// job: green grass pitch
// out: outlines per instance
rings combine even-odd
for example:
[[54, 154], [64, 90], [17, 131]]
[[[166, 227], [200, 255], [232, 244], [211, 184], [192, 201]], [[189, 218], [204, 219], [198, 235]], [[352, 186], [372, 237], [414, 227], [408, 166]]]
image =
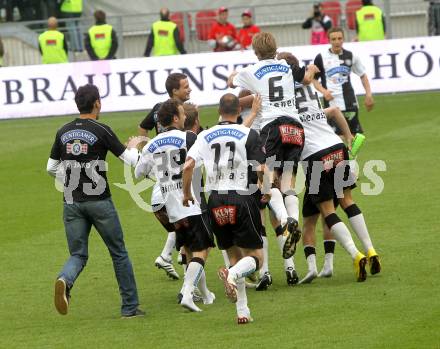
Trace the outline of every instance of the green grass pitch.
[[[268, 291], [260, 293], [248, 289], [249, 303], [255, 322], [244, 327], [235, 324], [235, 307], [227, 301], [215, 270], [223, 263], [219, 250], [213, 250], [207, 264], [207, 283], [218, 298], [212, 306], [202, 306], [203, 313], [188, 313], [175, 303], [181, 282], [171, 281], [152, 264], [161, 250], [166, 234], [151, 214], [147, 214], [136, 206], [126, 191], [111, 185], [113, 199], [120, 215], [129, 254], [134, 266], [142, 309], [147, 311], [147, 317], [126, 321], [119, 318], [120, 300], [110, 258], [99, 236], [92, 230], [89, 246], [90, 261], [72, 290], [72, 302], [67, 316], [59, 316], [53, 305], [53, 283], [68, 255], [62, 222], [62, 198], [44, 169], [56, 130], [72, 117], [1, 121], [0, 206], [1, 261], [0, 268], [0, 348], [308, 348], [440, 348], [439, 217], [439, 151], [440, 117], [437, 92], [376, 96], [376, 107], [370, 114], [361, 109], [360, 117], [367, 134], [367, 142], [360, 154], [361, 161], [380, 159], [386, 161], [387, 171], [380, 173], [385, 183], [384, 192], [378, 196], [363, 196], [358, 189], [354, 196], [363, 211], [375, 246], [382, 258], [383, 272], [377, 276], [368, 278], [365, 283], [355, 283], [351, 260], [338, 245], [335, 257], [335, 276], [330, 279], [317, 279], [310, 285], [287, 287], [280, 257], [273, 231], [268, 229], [270, 249], [270, 268], [275, 282]], [[137, 132], [137, 126], [144, 114], [140, 112], [103, 114], [100, 121], [110, 125], [122, 140]], [[109, 153], [109, 183], [123, 182], [123, 165]], [[203, 126], [215, 124], [217, 116], [214, 108], [202, 108], [201, 115]], [[302, 277], [306, 271], [305, 259], [300, 247], [296, 257], [297, 270]], [[322, 236], [319, 229], [317, 248], [318, 269], [323, 264]]]

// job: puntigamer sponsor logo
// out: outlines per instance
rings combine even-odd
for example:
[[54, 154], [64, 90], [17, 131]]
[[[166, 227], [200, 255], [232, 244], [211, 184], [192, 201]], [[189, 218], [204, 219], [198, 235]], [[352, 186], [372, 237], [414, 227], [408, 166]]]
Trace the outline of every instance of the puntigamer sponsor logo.
[[81, 140], [89, 144], [89, 145], [93, 145], [97, 140], [97, 138], [94, 134], [90, 132], [85, 130], [81, 130], [77, 129], [78, 130], [72, 130], [65, 133], [61, 136], [61, 140], [63, 144], [65, 144], [70, 141], [75, 140]]
[[260, 80], [263, 76], [269, 73], [273, 72], [277, 72], [288, 73], [289, 69], [287, 66], [279, 64], [275, 64], [273, 65], [268, 65], [264, 66], [256, 71], [254, 74], [256, 78]]
[[160, 139], [159, 139], [155, 141], [149, 146], [148, 151], [152, 154], [157, 148], [168, 145], [174, 146], [178, 148], [180, 148], [182, 145], [184, 141], [183, 139], [176, 137], [168, 137]]
[[209, 143], [213, 140], [219, 137], [224, 137], [226, 136], [235, 138], [239, 140], [243, 138], [245, 135], [244, 133], [238, 130], [230, 128], [226, 128], [217, 130], [214, 131], [209, 133], [204, 137], [207, 142]]

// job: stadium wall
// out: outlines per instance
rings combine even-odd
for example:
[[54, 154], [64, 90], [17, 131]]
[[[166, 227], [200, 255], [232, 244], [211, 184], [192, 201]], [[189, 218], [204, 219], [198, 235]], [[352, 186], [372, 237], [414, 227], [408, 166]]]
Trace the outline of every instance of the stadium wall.
[[[118, 111], [143, 110], [151, 108], [154, 104], [167, 98], [164, 83], [168, 74], [174, 71], [181, 71], [188, 74], [192, 91], [193, 102], [199, 105], [214, 105], [227, 90], [226, 83], [227, 76], [234, 70], [238, 70], [257, 61], [252, 51], [233, 51], [235, 52], [191, 54], [188, 55], [71, 63], [52, 65], [9, 67], [0, 69], [0, 119], [72, 114], [78, 113], [73, 98], [77, 87], [87, 83], [94, 83], [99, 87], [103, 101], [103, 112]], [[440, 37], [419, 37], [408, 39], [400, 39], [360, 43], [346, 43], [344, 47], [358, 55], [366, 67], [373, 93], [383, 93], [413, 91], [436, 90], [440, 89]], [[279, 51], [290, 51], [306, 64], [312, 62], [317, 53], [327, 49], [327, 45], [321, 46], [304, 46], [280, 48]], [[356, 93], [361, 94], [363, 90], [359, 78], [352, 78]]]

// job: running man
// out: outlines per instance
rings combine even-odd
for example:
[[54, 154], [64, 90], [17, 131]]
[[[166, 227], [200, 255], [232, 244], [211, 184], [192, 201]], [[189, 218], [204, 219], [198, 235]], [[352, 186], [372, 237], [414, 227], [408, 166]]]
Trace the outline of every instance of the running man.
[[61, 127], [57, 132], [47, 165], [47, 172], [58, 179], [57, 170], [64, 171], [63, 181], [64, 187], [64, 205], [63, 216], [70, 256], [57, 278], [55, 285], [55, 306], [58, 312], [63, 315], [67, 314], [69, 305], [71, 291], [76, 280], [86, 265], [88, 258], [88, 243], [91, 227], [94, 226], [108, 248], [112, 261], [122, 300], [121, 313], [123, 318], [129, 318], [146, 315], [138, 308], [139, 302], [135, 279], [132, 266], [125, 246], [122, 229], [117, 212], [113, 203], [106, 175], [106, 155], [109, 150], [124, 162], [132, 166], [136, 165], [139, 155], [135, 145], [140, 139], [134, 138], [128, 142], [128, 149], [121, 143], [110, 127], [97, 121], [100, 115], [101, 101], [98, 89], [93, 85], [86, 85], [79, 88], [75, 96], [75, 101], [80, 114], [77, 118]]

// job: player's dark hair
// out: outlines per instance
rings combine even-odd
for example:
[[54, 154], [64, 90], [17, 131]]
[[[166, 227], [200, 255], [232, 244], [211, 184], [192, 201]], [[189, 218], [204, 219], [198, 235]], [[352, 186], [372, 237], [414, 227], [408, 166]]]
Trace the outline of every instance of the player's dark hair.
[[362, 5], [364, 6], [373, 5], [372, 0], [362, 0]]
[[330, 34], [337, 32], [343, 33], [342, 34], [344, 37], [344, 32], [342, 28], [340, 27], [333, 27], [329, 29], [327, 33], [328, 37], [330, 37]]
[[286, 60], [287, 64], [291, 65], [290, 66], [294, 65], [295, 66], [299, 66], [299, 61], [294, 55], [289, 52], [281, 52], [277, 54], [277, 59], [281, 60], [282, 59]]
[[189, 103], [184, 103], [183, 105], [185, 116], [186, 116], [184, 124], [184, 129], [187, 130], [191, 130], [195, 125], [198, 119], [199, 115], [197, 107], [193, 104]]
[[239, 114], [240, 106], [238, 97], [233, 94], [229, 93], [227, 93], [221, 97], [219, 105], [219, 111], [220, 115], [225, 116], [225, 115], [234, 116]]
[[105, 24], [106, 22], [106, 14], [105, 12], [101, 10], [98, 10], [94, 12], [94, 16], [96, 24]]
[[180, 87], [180, 81], [188, 78], [187, 77], [185, 74], [181, 73], [171, 73], [167, 78], [165, 84], [166, 89], [170, 97], [172, 97], [173, 93], [173, 89], [179, 89]]
[[80, 114], [87, 114], [92, 112], [95, 102], [100, 99], [99, 91], [97, 87], [91, 84], [86, 84], [88, 85], [81, 86], [78, 90], [75, 95], [75, 101]]
[[164, 127], [168, 127], [172, 124], [174, 115], [179, 115], [179, 112], [178, 107], [183, 104], [179, 101], [175, 99], [169, 99], [163, 103], [159, 109], [158, 114], [158, 120], [160, 124]]

